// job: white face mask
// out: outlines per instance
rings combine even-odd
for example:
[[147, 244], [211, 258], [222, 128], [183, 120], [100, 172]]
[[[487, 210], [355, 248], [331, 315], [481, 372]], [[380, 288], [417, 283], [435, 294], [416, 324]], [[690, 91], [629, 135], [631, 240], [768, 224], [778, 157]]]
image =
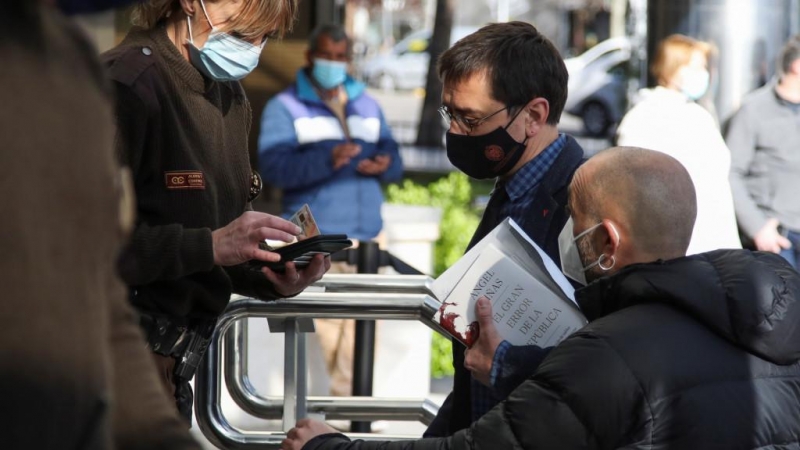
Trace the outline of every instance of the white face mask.
[[[574, 237], [574, 224], [572, 218], [570, 217], [563, 228], [558, 238], [559, 251], [561, 262], [562, 272], [568, 277], [583, 285], [587, 285], [586, 272], [594, 267], [599, 265], [605, 271], [610, 270], [613, 266], [613, 262], [608, 268], [599, 264], [606, 256], [601, 254], [597, 260], [584, 267], [581, 256], [578, 249], [577, 241], [602, 225], [602, 221], [587, 229], [578, 235]], [[620, 240], [619, 235], [615, 227], [611, 224], [612, 229], [617, 236], [618, 241]]]

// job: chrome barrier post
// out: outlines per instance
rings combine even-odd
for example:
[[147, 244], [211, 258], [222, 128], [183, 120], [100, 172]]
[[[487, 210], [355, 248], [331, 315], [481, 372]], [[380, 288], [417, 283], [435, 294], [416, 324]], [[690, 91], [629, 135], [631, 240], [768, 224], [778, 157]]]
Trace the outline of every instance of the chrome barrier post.
[[[375, 345], [375, 320], [357, 320], [355, 326], [355, 332], [352, 391], [354, 396], [362, 396], [371, 397], [373, 390], [373, 380]], [[377, 242], [369, 241], [363, 241], [359, 243], [357, 271], [360, 274], [377, 274], [380, 262], [380, 249]], [[371, 422], [360, 422], [354, 421], [351, 425], [351, 432], [371, 433]]]
[[[278, 449], [286, 434], [281, 431], [243, 430], [230, 423], [222, 411], [221, 398], [222, 381], [226, 381], [233, 398], [245, 411], [264, 419], [279, 419], [283, 412], [283, 399], [276, 397], [261, 397], [254, 388], [247, 377], [246, 322], [236, 323], [251, 317], [267, 318], [270, 322], [270, 332], [280, 332], [287, 320], [295, 321], [295, 333], [313, 332], [312, 317], [339, 318], [409, 320], [416, 320], [440, 332], [439, 325], [431, 320], [441, 304], [427, 293], [430, 280], [382, 276], [365, 277], [341, 276], [324, 279], [319, 283], [336, 292], [304, 292], [293, 298], [270, 302], [235, 295], [220, 317], [209, 348], [195, 379], [195, 410], [198, 426], [206, 437], [219, 448], [242, 450], [257, 448], [267, 450]], [[348, 398], [314, 397], [305, 402], [304, 379], [296, 379], [295, 398], [302, 400], [294, 411], [297, 416], [299, 408], [307, 407], [310, 412], [347, 420], [419, 420], [426, 424], [433, 420], [439, 407], [429, 401], [352, 397]], [[351, 433], [350, 438], [369, 440], [389, 440], [408, 439], [413, 437]], [[295, 336], [298, 350], [303, 351], [303, 337]], [[306, 373], [304, 365], [302, 371], [295, 366], [295, 374], [304, 377]], [[366, 292], [368, 285], [378, 292]], [[234, 325], [233, 333], [226, 333]]]
[[297, 396], [296, 409], [296, 415], [297, 419], [301, 419], [307, 417], [307, 393], [308, 379], [306, 348], [306, 339], [307, 333], [300, 330], [297, 337], [297, 354], [298, 362], [296, 366], [297, 370], [296, 374], [297, 385], [296, 392]]
[[298, 420], [307, 417], [307, 383], [306, 338], [298, 319], [286, 319], [283, 324], [283, 331], [285, 339], [284, 350], [284, 392], [283, 415], [283, 430], [287, 431], [294, 427]]
[[297, 363], [298, 359], [297, 354], [297, 343], [296, 320], [290, 319], [285, 321], [284, 326], [284, 336], [285, 340], [284, 349], [284, 394], [283, 427], [284, 431], [290, 430], [297, 421], [298, 417], [296, 409], [297, 401]]
[[[340, 298], [352, 301], [368, 292], [370, 296], [391, 297], [390, 305], [399, 306], [407, 302], [408, 294], [425, 295], [430, 293], [430, 278], [422, 276], [336, 274], [326, 276], [315, 285], [325, 290], [303, 292], [293, 299], [280, 301], [284, 303], [302, 301], [310, 295], [328, 305]], [[266, 396], [258, 392], [250, 381], [247, 354], [247, 319], [234, 322], [225, 338], [224, 351], [226, 363], [223, 370], [225, 383], [233, 400], [245, 413], [264, 419], [283, 419], [283, 396]], [[345, 397], [309, 396], [306, 403], [308, 413], [336, 420], [417, 420], [427, 425], [437, 413], [429, 414], [430, 409], [417, 400], [389, 399], [370, 397]], [[420, 312], [418, 320], [434, 328], [435, 324], [427, 320], [435, 311], [436, 303], [429, 297], [418, 305]], [[313, 332], [313, 322], [308, 317], [298, 320], [299, 331], [307, 333]], [[282, 332], [285, 319], [272, 319], [268, 317], [270, 332]], [[301, 307], [304, 312], [315, 307], [306, 303]], [[423, 304], [429, 304], [432, 309], [428, 310]], [[361, 308], [370, 309], [365, 303]]]

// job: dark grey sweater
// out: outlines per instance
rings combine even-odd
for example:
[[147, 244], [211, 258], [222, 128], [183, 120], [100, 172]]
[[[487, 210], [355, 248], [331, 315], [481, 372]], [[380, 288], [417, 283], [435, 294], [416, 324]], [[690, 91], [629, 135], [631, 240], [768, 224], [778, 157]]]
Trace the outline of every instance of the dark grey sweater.
[[777, 96], [773, 85], [768, 85], [754, 92], [745, 98], [740, 109], [731, 120], [726, 136], [726, 141], [731, 153], [731, 186], [737, 218], [740, 227], [750, 239], [760, 230], [769, 218], [776, 218], [788, 229], [800, 232], [800, 109]]

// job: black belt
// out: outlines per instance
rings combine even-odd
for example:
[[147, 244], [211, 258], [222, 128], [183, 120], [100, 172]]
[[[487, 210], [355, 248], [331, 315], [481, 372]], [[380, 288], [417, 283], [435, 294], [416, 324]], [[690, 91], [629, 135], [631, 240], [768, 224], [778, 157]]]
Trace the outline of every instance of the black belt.
[[191, 380], [211, 340], [216, 323], [216, 319], [183, 319], [179, 320], [168, 316], [158, 315], [140, 311], [140, 323], [145, 333], [148, 347], [154, 352], [160, 355], [172, 357], [176, 359], [174, 375], [184, 380]]

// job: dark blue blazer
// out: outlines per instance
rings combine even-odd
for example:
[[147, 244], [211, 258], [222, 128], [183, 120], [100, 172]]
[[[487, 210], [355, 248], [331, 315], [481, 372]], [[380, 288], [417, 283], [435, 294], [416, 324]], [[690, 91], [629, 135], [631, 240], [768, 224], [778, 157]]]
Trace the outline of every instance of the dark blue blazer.
[[[520, 226], [547, 254], [556, 264], [560, 265], [558, 237], [568, 218], [566, 210], [568, 187], [574, 173], [584, 161], [584, 151], [573, 137], [567, 135], [567, 143], [535, 191], [535, 198], [526, 214], [526, 218]], [[440, 409], [438, 414], [425, 433], [423, 437], [448, 436], [472, 425], [471, 374], [464, 366], [464, 347], [460, 342], [453, 340], [453, 360], [455, 372], [453, 390]], [[504, 378], [496, 381], [495, 391], [505, 397], [533, 373], [550, 350], [534, 346], [512, 346], [505, 355]], [[479, 241], [499, 223], [490, 223], [482, 219], [470, 243], [470, 247]]]

